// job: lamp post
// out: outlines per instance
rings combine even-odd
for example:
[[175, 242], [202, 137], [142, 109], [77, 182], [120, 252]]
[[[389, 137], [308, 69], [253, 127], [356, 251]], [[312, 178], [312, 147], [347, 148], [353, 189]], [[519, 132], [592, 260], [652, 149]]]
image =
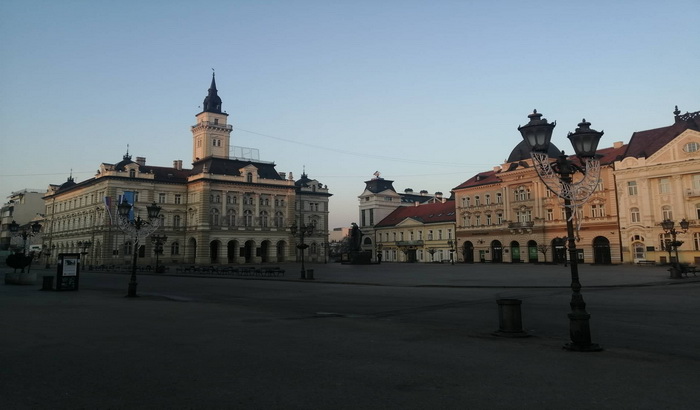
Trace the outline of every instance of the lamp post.
[[[12, 235], [16, 237], [21, 237], [23, 241], [22, 250], [22, 254], [25, 258], [27, 255], [27, 245], [28, 239], [34, 236], [39, 233], [42, 225], [35, 221], [35, 222], [30, 225], [28, 230], [26, 226], [20, 232], [20, 226], [13, 220], [10, 225], [9, 229]], [[28, 273], [31, 268], [31, 260], [34, 256], [30, 254], [31, 259], [29, 260]], [[20, 272], [24, 273], [24, 267], [23, 265]]]
[[167, 240], [167, 235], [152, 235], [151, 240], [154, 246], [154, 252], [156, 255], [156, 260], [155, 273], [161, 273], [159, 266], [159, 255], [162, 255], [164, 250], [163, 246]]
[[[92, 242], [88, 240], [86, 241], [78, 241], [77, 244], [80, 249], [81, 247], [81, 255], [86, 256], [88, 253], [87, 249], [92, 245]], [[87, 258], [85, 258], [86, 260], [87, 263]]]
[[[578, 158], [585, 166], [584, 170], [568, 158], [563, 152], [552, 162], [547, 154], [552, 133], [557, 122], [549, 123], [536, 110], [527, 117], [531, 120], [525, 125], [517, 128], [530, 148], [534, 166], [539, 177], [549, 190], [563, 200], [567, 224], [567, 236], [570, 260], [572, 297], [570, 303], [571, 311], [568, 315], [570, 322], [570, 342], [563, 347], [571, 351], [602, 351], [599, 345], [591, 342], [589, 319], [590, 315], [586, 310], [586, 305], [580, 291], [581, 287], [578, 271], [578, 261], [576, 245], [576, 237], [573, 220], [579, 208], [586, 202], [597, 186], [600, 174], [600, 162], [595, 158], [597, 146], [603, 133], [590, 129], [590, 123], [583, 120], [574, 133], [567, 134]], [[573, 175], [578, 172], [585, 176], [574, 184]], [[580, 221], [577, 221], [576, 232], [580, 226]]]
[[455, 247], [455, 243], [452, 239], [448, 240], [448, 244], [450, 253], [450, 260], [452, 265], [454, 265], [454, 257]]
[[[666, 234], [670, 234], [672, 238], [669, 244], [667, 241], [667, 245], [669, 253], [669, 262], [671, 258], [670, 255], [672, 250], [675, 250], [675, 267], [680, 263], [678, 251], [678, 247], [684, 243], [677, 240], [677, 233], [686, 233], [689, 227], [689, 222], [684, 217], [679, 223], [682, 232], [675, 229], [675, 222], [669, 219], [666, 219], [661, 222], [661, 226]], [[682, 278], [681, 274], [680, 269], [675, 268], [672, 273], [672, 278]]]
[[305, 260], [304, 256], [304, 252], [308, 247], [308, 245], [304, 243], [304, 237], [312, 234], [314, 230], [314, 224], [305, 225], [302, 220], [299, 228], [296, 223], [290, 227], [290, 231], [295, 238], [298, 235], [300, 239], [300, 243], [296, 247], [300, 249], [301, 255], [301, 279], [306, 279]]
[[118, 225], [121, 230], [132, 237], [134, 242], [132, 266], [132, 270], [128, 290], [127, 297], [137, 297], [137, 292], [136, 268], [139, 239], [145, 238], [155, 231], [160, 225], [160, 219], [158, 218], [161, 208], [154, 202], [147, 207], [148, 220], [141, 219], [138, 215], [134, 218], [130, 218], [130, 213], [133, 207], [125, 198], [118, 206]]
[[377, 258], [378, 264], [381, 264], [382, 256], [383, 243], [378, 243], [377, 246]]

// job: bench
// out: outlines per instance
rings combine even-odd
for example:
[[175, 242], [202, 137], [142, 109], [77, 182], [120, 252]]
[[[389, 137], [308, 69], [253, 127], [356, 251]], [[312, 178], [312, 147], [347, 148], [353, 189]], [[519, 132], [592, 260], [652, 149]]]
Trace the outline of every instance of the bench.
[[641, 265], [655, 265], [656, 263], [655, 261], [651, 260], [640, 260], [636, 262], [636, 264]]
[[670, 273], [670, 277], [675, 279], [682, 278], [684, 275], [687, 279], [689, 273], [693, 273], [694, 276], [697, 276], [697, 267], [686, 263], [674, 263], [668, 270]]

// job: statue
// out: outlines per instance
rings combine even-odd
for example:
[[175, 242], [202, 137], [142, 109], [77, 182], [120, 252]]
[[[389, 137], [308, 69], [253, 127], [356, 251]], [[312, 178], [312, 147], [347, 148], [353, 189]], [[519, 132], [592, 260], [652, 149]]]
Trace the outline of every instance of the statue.
[[363, 234], [356, 223], [352, 223], [351, 235], [350, 246], [350, 251], [361, 251], [362, 238]]

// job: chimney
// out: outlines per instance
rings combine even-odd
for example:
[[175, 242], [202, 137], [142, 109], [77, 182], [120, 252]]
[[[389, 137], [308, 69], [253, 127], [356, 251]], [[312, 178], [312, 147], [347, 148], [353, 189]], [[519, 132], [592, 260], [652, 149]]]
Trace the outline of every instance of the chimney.
[[173, 168], [177, 170], [182, 170], [182, 160], [174, 160], [173, 163]]
[[413, 193], [413, 189], [411, 188], [407, 188], [403, 191], [407, 194], [411, 194]]
[[493, 168], [493, 172], [497, 172], [501, 171], [501, 166], [494, 166]]
[[439, 199], [441, 199], [443, 197], [443, 193], [438, 191], [439, 192], [435, 192], [435, 197]]
[[613, 143], [613, 149], [614, 147], [616, 149], [621, 147], [625, 144], [621, 141], [618, 141]]
[[426, 190], [421, 190], [420, 193], [421, 196], [424, 196], [428, 194], [428, 191]]
[[146, 158], [144, 157], [136, 157], [136, 158], [135, 162], [139, 165], [141, 166], [145, 166], [146, 162]]
[[279, 176], [283, 179], [286, 179], [286, 172], [279, 172]]

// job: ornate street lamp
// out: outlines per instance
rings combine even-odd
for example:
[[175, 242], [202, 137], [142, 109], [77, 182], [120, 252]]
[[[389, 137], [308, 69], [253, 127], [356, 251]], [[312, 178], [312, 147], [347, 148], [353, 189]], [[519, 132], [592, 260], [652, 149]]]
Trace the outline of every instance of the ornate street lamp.
[[[78, 241], [77, 244], [80, 249], [81, 247], [81, 252], [79, 253], [85, 257], [88, 253], [87, 249], [92, 245], [92, 241], [86, 240], [88, 241]], [[88, 258], [84, 258], [86, 259], [86, 263]]]
[[377, 247], [377, 258], [378, 264], [381, 264], [382, 256], [383, 243], [378, 243], [376, 247]]
[[[301, 279], [307, 279], [306, 276], [305, 263], [304, 252], [309, 246], [303, 242], [305, 237], [312, 235], [315, 228], [313, 224], [305, 225], [302, 220], [300, 228], [297, 226], [296, 222], [289, 228], [292, 235], [296, 237], [297, 233], [300, 239], [300, 243], [296, 247], [300, 249], [301, 255]], [[313, 279], [312, 277], [308, 279]]]
[[[9, 229], [12, 236], [17, 237], [21, 237], [23, 241], [22, 250], [22, 255], [25, 259], [28, 253], [27, 248], [28, 239], [34, 236], [40, 232], [42, 225], [36, 221], [30, 225], [28, 230], [26, 226], [20, 232], [20, 225], [13, 220], [9, 226]], [[30, 259], [28, 262], [28, 273], [31, 268], [31, 262], [33, 259], [33, 254], [30, 253]], [[23, 274], [24, 270], [24, 266], [22, 266], [21, 271]]]
[[161, 273], [161, 269], [159, 267], [159, 255], [162, 255], [164, 250], [163, 246], [167, 240], [167, 235], [152, 235], [151, 240], [154, 246], [154, 252], [156, 255], [156, 260], [155, 273]]
[[157, 230], [160, 225], [160, 219], [158, 218], [161, 208], [154, 202], [149, 206], [147, 206], [147, 210], [148, 220], [141, 219], [138, 215], [134, 218], [130, 218], [130, 212], [134, 206], [125, 199], [118, 205], [118, 225], [121, 230], [132, 237], [134, 244], [133, 252], [132, 269], [128, 290], [127, 297], [137, 297], [137, 288], [136, 271], [138, 247], [140, 238], [145, 238]]
[[680, 263], [678, 251], [678, 247], [682, 245], [684, 241], [677, 241], [677, 234], [687, 232], [689, 227], [689, 222], [684, 218], [679, 223], [682, 232], [675, 229], [675, 222], [667, 218], [660, 223], [666, 234], [671, 234], [672, 238], [671, 242], [667, 242], [667, 246], [669, 254], [669, 260], [671, 263], [671, 251], [675, 249], [675, 263], [671, 272], [671, 278], [682, 278], [681, 270], [677, 268]]
[[[568, 315], [570, 322], [570, 334], [571, 342], [566, 344], [563, 348], [573, 351], [598, 351], [603, 350], [599, 345], [591, 342], [591, 338], [589, 321], [590, 317], [586, 310], [586, 305], [580, 291], [581, 287], [578, 271], [578, 261], [576, 245], [577, 236], [575, 232], [573, 220], [576, 216], [580, 207], [587, 201], [598, 185], [600, 173], [600, 162], [595, 157], [598, 143], [603, 134], [590, 128], [590, 123], [583, 120], [574, 133], [568, 135], [578, 159], [585, 164], [585, 168], [580, 167], [562, 152], [555, 161], [551, 161], [547, 153], [553, 130], [557, 122], [549, 123], [535, 110], [527, 117], [531, 120], [526, 125], [517, 127], [523, 138], [530, 147], [533, 163], [539, 177], [549, 190], [563, 200], [567, 222], [567, 235], [571, 273], [572, 298], [570, 303], [571, 311]], [[584, 175], [580, 181], [573, 183], [573, 175], [578, 172]], [[576, 233], [581, 225], [578, 219], [576, 229]]]
[[448, 239], [448, 243], [450, 254], [450, 260], [452, 265], [454, 265], [454, 258], [455, 246], [456, 242], [450, 239], [449, 241]]

